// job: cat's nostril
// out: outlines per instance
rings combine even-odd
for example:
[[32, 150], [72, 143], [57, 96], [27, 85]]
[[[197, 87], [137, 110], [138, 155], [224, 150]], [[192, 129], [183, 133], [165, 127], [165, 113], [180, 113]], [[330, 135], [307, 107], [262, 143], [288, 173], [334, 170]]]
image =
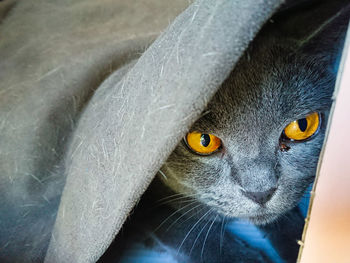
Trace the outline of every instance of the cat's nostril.
[[266, 202], [270, 200], [276, 190], [276, 188], [272, 188], [266, 191], [260, 192], [256, 192], [242, 191], [243, 194], [247, 197], [255, 202], [261, 204], [259, 205], [264, 205]]

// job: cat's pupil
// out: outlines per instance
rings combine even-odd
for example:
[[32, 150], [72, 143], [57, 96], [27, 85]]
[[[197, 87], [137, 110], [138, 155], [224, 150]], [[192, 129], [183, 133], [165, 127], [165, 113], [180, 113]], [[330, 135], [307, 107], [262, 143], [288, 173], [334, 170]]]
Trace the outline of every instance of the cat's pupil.
[[201, 137], [200, 141], [202, 146], [207, 147], [209, 145], [210, 141], [210, 136], [207, 134], [202, 134]]
[[307, 122], [306, 118], [302, 118], [304, 119], [299, 119], [298, 122], [299, 127], [302, 132], [305, 132], [307, 128]]

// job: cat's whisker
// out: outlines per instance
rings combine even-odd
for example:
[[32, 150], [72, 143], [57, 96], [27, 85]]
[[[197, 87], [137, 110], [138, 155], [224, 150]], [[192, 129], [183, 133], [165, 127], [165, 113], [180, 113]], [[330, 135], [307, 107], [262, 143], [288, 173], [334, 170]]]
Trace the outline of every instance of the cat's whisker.
[[197, 222], [193, 225], [184, 238], [179, 247], [177, 253], [179, 253], [181, 249], [181, 248], [186, 240], [187, 238], [196, 226], [200, 223], [202, 219], [206, 217], [208, 214], [212, 212], [213, 208], [212, 208], [208, 210], [204, 215], [199, 218]]
[[168, 203], [172, 204], [182, 204], [194, 201], [194, 199], [189, 199], [191, 200], [178, 200], [171, 202]]
[[163, 202], [158, 205], [162, 205], [167, 204], [169, 203], [178, 201], [187, 200], [193, 200], [191, 201], [196, 200], [193, 197], [189, 196], [183, 196], [175, 198], [174, 198]]
[[211, 224], [208, 230], [203, 243], [201, 251], [201, 260], [203, 259], [203, 255], [206, 241], [209, 235], [210, 231], [218, 216], [217, 214], [216, 217], [213, 219]]
[[159, 168], [159, 173], [162, 175], [165, 180], [169, 180], [168, 179], [164, 172], [162, 172]]
[[[181, 223], [180, 225], [182, 225], [193, 218], [194, 217], [196, 216], [196, 213], [194, 213], [182, 222]], [[201, 212], [206, 208], [204, 206], [203, 208], [199, 210], [197, 214]]]
[[[192, 218], [196, 216], [196, 213], [193, 214], [181, 223], [182, 224], [183, 224]], [[201, 212], [206, 208], [204, 207], [198, 211], [197, 214]]]
[[246, 192], [246, 191], [243, 187], [238, 184], [235, 186], [240, 190], [244, 192]]
[[177, 213], [192, 205], [196, 203], [195, 201], [192, 203], [188, 204], [185, 206], [179, 209], [174, 212], [164, 220], [163, 220], [161, 224], [155, 228], [154, 232], [155, 232], [165, 224], [163, 223], [165, 223], [173, 216]]
[[189, 203], [195, 202], [195, 200], [178, 200], [180, 201], [176, 201], [170, 202], [167, 204], [172, 205], [176, 207], [179, 207]]
[[185, 194], [181, 193], [175, 193], [177, 194], [170, 195], [165, 197], [158, 200], [157, 199], [157, 203], [168, 199], [173, 197], [182, 196]]
[[200, 117], [201, 118], [210, 113], [211, 111], [212, 110], [208, 110], [204, 112], [203, 112]]
[[[167, 227], [166, 232], [175, 224], [182, 218], [187, 214], [197, 208], [201, 206], [203, 204], [198, 204], [198, 205], [190, 209], [177, 218], [174, 222], [172, 222], [168, 228]], [[192, 218], [192, 217], [193, 216], [189, 217]]]
[[163, 202], [158, 204], [157, 207], [163, 205], [168, 204], [174, 202], [186, 200], [190, 201], [194, 201], [195, 199], [191, 197], [183, 196], [185, 197], [180, 197], [169, 200]]
[[195, 240], [194, 241], [189, 253], [189, 257], [190, 256], [198, 239], [203, 231], [210, 221], [207, 221], [206, 223], [198, 234]]
[[222, 221], [220, 233], [220, 255], [222, 252], [222, 248], [224, 236], [224, 230], [226, 215], [222, 218]]
[[158, 202], [156, 203], [167, 200], [174, 197], [182, 196], [187, 197], [195, 196], [198, 194], [194, 193], [190, 194], [191, 193], [187, 193], [183, 192], [185, 193], [178, 193], [167, 196], [162, 198], [156, 201]]

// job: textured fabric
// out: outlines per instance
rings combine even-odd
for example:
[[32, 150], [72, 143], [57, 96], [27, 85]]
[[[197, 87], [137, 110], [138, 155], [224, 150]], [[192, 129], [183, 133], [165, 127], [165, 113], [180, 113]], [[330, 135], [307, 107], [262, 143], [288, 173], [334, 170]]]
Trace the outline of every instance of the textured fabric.
[[[255, 34], [278, 6], [281, 0], [210, 1], [204, 0], [195, 2], [175, 20], [157, 40], [143, 53], [146, 48], [174, 17], [188, 5], [188, 1], [114, 1], [110, 0], [96, 1], [85, 0], [63, 1], [28, 0], [17, 3], [13, 1], [0, 11], [2, 17], [0, 27], [0, 178], [0, 262], [39, 262], [43, 260], [50, 236], [51, 240], [46, 256], [46, 262], [94, 262], [101, 256], [119, 230], [132, 208], [146, 188], [156, 172], [232, 69], [242, 53]], [[52, 237], [51, 229], [55, 221]]]
[[6, 0], [0, 2], [0, 81], [0, 262], [43, 262], [58, 206], [59, 198], [64, 182], [62, 165], [71, 132], [81, 111], [93, 92], [107, 76], [132, 59], [139, 56], [154, 39], [188, 4], [187, 0], [168, 1], [151, 0], [119, 1], [111, 0], [91, 1], [87, 0], [61, 1], [34, 0], [16, 1]]

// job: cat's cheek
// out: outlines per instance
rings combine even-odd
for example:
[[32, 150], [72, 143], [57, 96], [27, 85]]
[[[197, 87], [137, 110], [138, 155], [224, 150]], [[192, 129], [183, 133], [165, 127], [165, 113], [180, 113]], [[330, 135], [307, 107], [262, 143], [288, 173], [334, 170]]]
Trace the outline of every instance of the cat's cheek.
[[279, 158], [280, 160], [279, 164], [280, 172], [287, 176], [291, 176], [295, 177], [295, 176], [304, 178], [314, 176], [316, 171], [319, 156], [321, 148], [320, 145], [322, 145], [322, 140], [318, 139], [313, 141], [303, 143], [299, 143], [291, 144], [288, 152], [281, 153]]
[[213, 208], [220, 214], [230, 218], [247, 218], [258, 213], [260, 206], [254, 202], [246, 198], [242, 193], [240, 189], [237, 185], [233, 184], [232, 181], [222, 180], [216, 184], [210, 186], [198, 196], [201, 202]]
[[279, 187], [275, 194], [271, 199], [268, 204], [267, 208], [273, 213], [282, 214], [293, 208], [297, 205], [307, 189], [309, 185], [313, 178], [300, 178], [298, 179], [291, 177], [284, 176], [281, 180]]
[[185, 193], [190, 191], [190, 189], [189, 185], [187, 185], [186, 181], [179, 178], [179, 174], [176, 173], [176, 168], [175, 170], [171, 168], [171, 166], [164, 164], [158, 173], [158, 177], [162, 182], [162, 183], [168, 187], [173, 191], [179, 193]]

